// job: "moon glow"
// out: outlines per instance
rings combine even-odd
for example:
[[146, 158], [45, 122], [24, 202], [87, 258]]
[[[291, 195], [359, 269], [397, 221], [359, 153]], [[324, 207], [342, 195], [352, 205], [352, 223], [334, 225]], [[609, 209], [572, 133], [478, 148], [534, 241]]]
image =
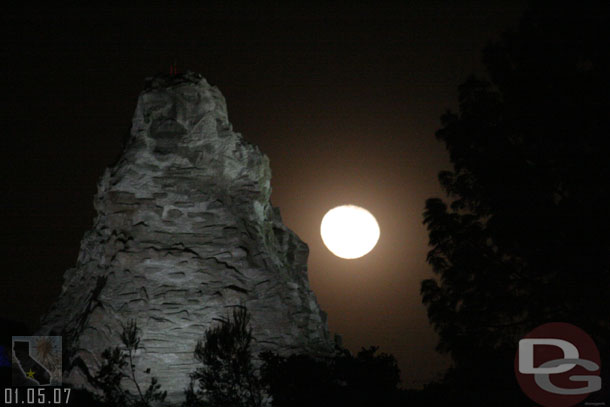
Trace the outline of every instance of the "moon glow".
[[371, 251], [376, 245], [380, 235], [380, 228], [375, 218], [370, 212], [363, 208], [353, 205], [342, 205], [329, 210], [323, 218], [321, 224], [320, 230], [322, 239], [327, 248], [336, 256], [345, 259], [354, 259], [362, 257]]

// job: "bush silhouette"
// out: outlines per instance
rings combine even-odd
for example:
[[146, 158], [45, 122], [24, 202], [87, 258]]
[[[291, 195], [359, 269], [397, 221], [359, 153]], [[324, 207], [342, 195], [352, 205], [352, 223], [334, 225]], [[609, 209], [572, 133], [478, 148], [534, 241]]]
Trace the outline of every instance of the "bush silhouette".
[[355, 357], [348, 350], [341, 350], [335, 356], [320, 358], [302, 354], [285, 357], [269, 352], [260, 355], [264, 361], [261, 371], [262, 378], [269, 387], [274, 406], [314, 406], [330, 404], [341, 405], [386, 405], [399, 403], [400, 393], [397, 387], [400, 381], [400, 373], [394, 356], [383, 353], [376, 355], [377, 347], [363, 348]]

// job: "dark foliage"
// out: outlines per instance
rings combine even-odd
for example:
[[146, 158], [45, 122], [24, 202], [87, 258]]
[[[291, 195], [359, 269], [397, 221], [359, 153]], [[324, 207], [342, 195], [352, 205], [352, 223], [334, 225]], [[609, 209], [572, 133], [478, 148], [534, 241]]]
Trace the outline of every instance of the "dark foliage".
[[253, 361], [250, 346], [253, 338], [249, 324], [250, 316], [246, 308], [235, 308], [231, 317], [224, 320], [218, 325], [206, 331], [203, 340], [199, 341], [195, 350], [195, 357], [203, 364], [191, 376], [191, 384], [186, 393], [186, 406], [200, 406], [209, 405], [221, 407], [226, 406], [236, 407], [243, 406], [254, 407], [262, 405], [264, 394], [262, 385], [258, 377]]
[[306, 355], [293, 355], [289, 357], [282, 357], [267, 351], [261, 355], [264, 361], [261, 371], [262, 379], [269, 384], [270, 392], [273, 397], [273, 406], [304, 406], [315, 405], [321, 400], [329, 400], [336, 391], [337, 385], [334, 381], [332, 370], [326, 361], [315, 359]]
[[288, 357], [282, 357], [272, 353], [265, 353], [261, 355], [264, 361], [261, 371], [263, 380], [269, 384], [274, 406], [365, 405], [394, 405], [399, 402], [401, 394], [397, 387], [400, 381], [400, 373], [394, 356], [383, 353], [376, 355], [377, 347], [363, 349], [354, 357], [346, 349], [335, 357], [323, 358], [316, 358], [306, 355], [292, 355]]
[[589, 333], [602, 351], [610, 349], [610, 329], [608, 289], [610, 285], [610, 168], [608, 164], [610, 124], [610, 82], [609, 77], [610, 21], [607, 7], [587, 8], [586, 4], [568, 8], [555, 2], [550, 8], [536, 2], [523, 19], [517, 31], [505, 34], [501, 41], [487, 47], [483, 56], [490, 80], [470, 78], [459, 89], [460, 113], [446, 113], [442, 118], [442, 127], [436, 134], [448, 149], [454, 170], [442, 172], [438, 178], [451, 200], [431, 199], [426, 202], [424, 221], [429, 231], [431, 250], [427, 257], [438, 278], [422, 281], [421, 292], [430, 320], [440, 336], [439, 350], [450, 354], [456, 364], [444, 383], [475, 404], [494, 403], [520, 393], [512, 374], [512, 365], [518, 339], [534, 327], [546, 322], [559, 321], [573, 323]]
[[[167, 393], [160, 390], [161, 387], [156, 378], [152, 377], [148, 387], [143, 393], [135, 376], [135, 365], [132, 358], [139, 347], [140, 340], [138, 336], [139, 330], [134, 320], [130, 321], [123, 329], [120, 337], [124, 347], [107, 348], [102, 354], [103, 362], [101, 367], [94, 379], [94, 384], [103, 394], [97, 400], [106, 406], [122, 406], [145, 407], [151, 406], [156, 402], [161, 402], [165, 400]], [[136, 386], [137, 394], [133, 394], [121, 385], [125, 378]], [[150, 373], [150, 368], [143, 373]]]

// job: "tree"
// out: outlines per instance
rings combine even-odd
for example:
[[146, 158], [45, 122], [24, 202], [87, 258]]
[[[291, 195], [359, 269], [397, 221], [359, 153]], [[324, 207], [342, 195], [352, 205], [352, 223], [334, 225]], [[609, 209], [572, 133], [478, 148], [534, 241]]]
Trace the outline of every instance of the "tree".
[[[455, 365], [454, 377], [486, 380], [480, 372], [498, 365], [509, 375], [518, 338], [544, 322], [561, 321], [578, 325], [592, 336], [600, 349], [610, 349], [610, 328], [608, 290], [610, 286], [610, 174], [608, 142], [610, 131], [610, 84], [609, 80], [610, 21], [607, 8], [563, 7], [556, 3], [549, 8], [535, 2], [523, 19], [517, 31], [506, 33], [501, 40], [487, 47], [483, 53], [488, 79], [469, 78], [459, 89], [459, 113], [448, 112], [442, 116], [442, 128], [435, 134], [448, 148], [454, 170], [439, 173], [440, 183], [448, 195], [449, 203], [437, 198], [426, 201], [424, 221], [428, 229], [431, 248], [427, 258], [438, 278], [422, 281], [421, 292], [430, 320], [440, 336], [438, 350], [451, 354]], [[480, 382], [471, 389], [480, 391], [484, 386]]]
[[[191, 406], [205, 405], [235, 407], [243, 406], [254, 407], [263, 405], [265, 395], [254, 365], [250, 347], [253, 337], [249, 326], [250, 316], [247, 309], [241, 307], [234, 310], [231, 318], [224, 320], [218, 325], [209, 329], [205, 333], [204, 338], [197, 343], [194, 355], [202, 364], [191, 376], [191, 384], [186, 393], [186, 405]], [[195, 383], [199, 386], [196, 390]]]
[[[139, 347], [140, 339], [138, 335], [139, 330], [135, 321], [131, 321], [122, 326], [121, 340], [124, 347], [106, 348], [102, 354], [103, 362], [101, 367], [94, 379], [94, 383], [102, 392], [102, 396], [97, 397], [99, 401], [108, 406], [122, 406], [147, 407], [156, 402], [164, 402], [167, 392], [159, 390], [161, 387], [156, 377], [151, 377], [151, 381], [147, 389], [143, 393], [135, 376], [135, 366], [133, 356]], [[123, 379], [131, 381], [136, 388], [138, 394], [133, 394], [122, 386]], [[150, 373], [150, 369], [146, 369], [145, 373]]]

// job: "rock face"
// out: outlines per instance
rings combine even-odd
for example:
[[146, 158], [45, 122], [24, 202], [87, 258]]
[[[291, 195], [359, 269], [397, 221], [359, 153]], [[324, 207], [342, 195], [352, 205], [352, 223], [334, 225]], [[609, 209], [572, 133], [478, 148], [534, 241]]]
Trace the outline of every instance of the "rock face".
[[232, 307], [245, 306], [251, 312], [255, 354], [268, 349], [283, 354], [298, 352], [328, 354], [334, 348], [326, 327], [326, 319], [309, 287], [306, 265], [308, 246], [282, 223], [278, 210], [270, 205], [270, 169], [267, 157], [231, 129], [223, 96], [200, 76], [190, 72], [182, 75], [148, 78], [146, 90], [140, 94], [134, 116], [130, 139], [119, 161], [102, 176], [94, 202], [97, 213], [93, 227], [83, 238], [76, 266], [65, 273], [62, 293], [42, 322], [39, 335], [59, 334], [64, 336], [65, 372], [64, 381], [78, 387], [90, 388], [88, 376], [97, 373], [104, 348], [120, 345], [121, 324], [134, 318], [141, 329], [141, 348], [135, 360], [140, 381], [146, 386], [150, 378], [141, 371], [148, 368], [168, 393], [168, 401], [181, 401], [191, 372], [198, 366], [193, 354], [196, 343], [211, 324], [228, 315]]

